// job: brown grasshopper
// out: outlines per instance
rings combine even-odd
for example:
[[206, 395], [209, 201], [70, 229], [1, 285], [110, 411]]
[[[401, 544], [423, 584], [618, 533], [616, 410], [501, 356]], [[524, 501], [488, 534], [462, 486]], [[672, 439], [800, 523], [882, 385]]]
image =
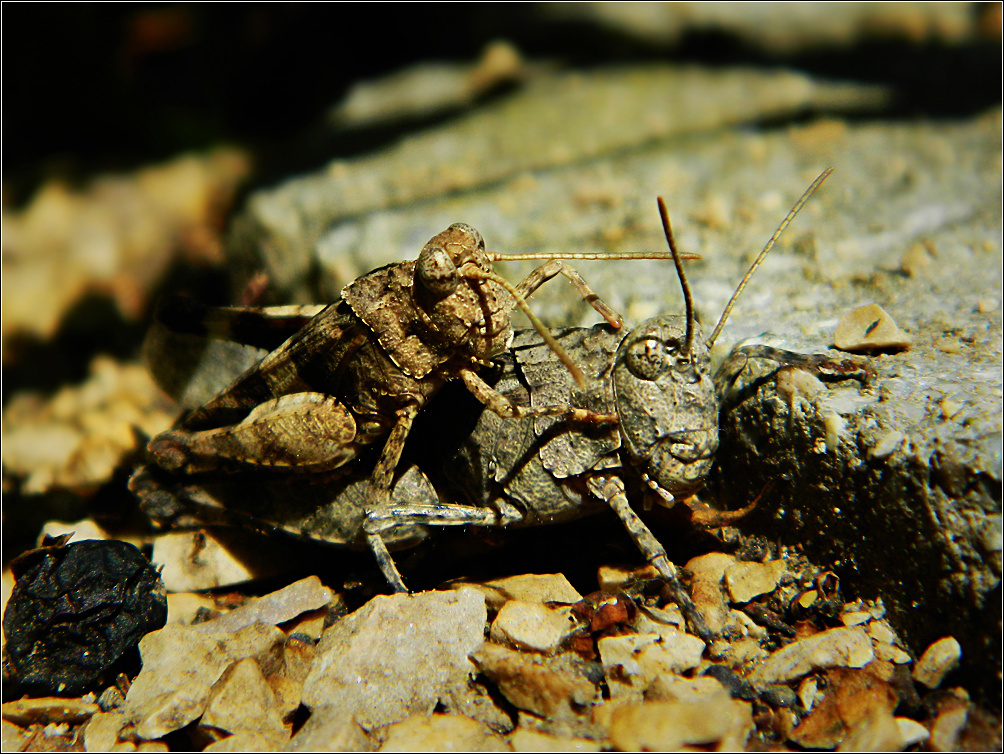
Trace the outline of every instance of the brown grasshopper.
[[[510, 313], [518, 305], [578, 383], [585, 383], [580, 371], [527, 306], [525, 299], [546, 281], [562, 273], [611, 326], [619, 329], [622, 319], [602, 301], [576, 272], [551, 254], [510, 255], [487, 254], [482, 236], [471, 226], [459, 222], [431, 239], [414, 261], [388, 265], [358, 278], [343, 289], [341, 299], [321, 310], [219, 394], [150, 442], [147, 449], [153, 463], [172, 474], [189, 475], [231, 470], [281, 470], [300, 473], [326, 473], [344, 466], [380, 437], [388, 437], [371, 475], [372, 505], [385, 502], [409, 429], [422, 406], [446, 381], [458, 378], [484, 405], [501, 416], [554, 415], [592, 423], [616, 422], [616, 417], [565, 405], [530, 409], [515, 406], [479, 378], [477, 371], [508, 346], [513, 336]], [[491, 269], [495, 260], [549, 259], [515, 287]], [[368, 541], [395, 590], [406, 590], [382, 539], [375, 534]], [[666, 258], [663, 254], [568, 254], [561, 259], [617, 259]], [[272, 342], [274, 331], [262, 334], [263, 342]], [[302, 311], [288, 321], [302, 324]]]

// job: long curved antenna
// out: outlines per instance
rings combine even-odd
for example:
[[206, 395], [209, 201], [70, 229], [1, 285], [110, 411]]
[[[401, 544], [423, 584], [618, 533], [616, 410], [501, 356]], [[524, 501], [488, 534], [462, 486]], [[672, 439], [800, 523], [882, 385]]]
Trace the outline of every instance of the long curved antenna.
[[[672, 253], [662, 252], [629, 252], [608, 254], [604, 253], [580, 252], [561, 253], [539, 252], [537, 253], [507, 254], [501, 253], [488, 253], [487, 255], [492, 262], [501, 261], [517, 261], [550, 259], [573, 260], [614, 260], [673, 259]], [[700, 254], [682, 253], [679, 258], [689, 260], [701, 260]]]
[[693, 342], [694, 320], [692, 294], [682, 266], [681, 257], [676, 247], [666, 205], [662, 197], [658, 197], [657, 202], [665, 236], [677, 270], [684, 296], [686, 317], [687, 324], [684, 353], [689, 356]]
[[753, 273], [758, 268], [769, 251], [807, 201], [816, 191], [822, 183], [833, 171], [832, 167], [823, 171], [810, 185], [788, 213], [751, 266], [727, 304], [716, 327], [706, 342], [708, 348], [710, 349], [721, 332], [736, 300], [746, 286]]

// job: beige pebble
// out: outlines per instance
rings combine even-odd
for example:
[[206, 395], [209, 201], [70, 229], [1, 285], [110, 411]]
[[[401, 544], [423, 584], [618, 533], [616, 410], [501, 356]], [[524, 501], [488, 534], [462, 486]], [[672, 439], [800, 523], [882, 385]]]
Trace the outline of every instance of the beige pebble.
[[524, 602], [556, 602], [572, 604], [580, 601], [582, 597], [562, 573], [556, 574], [522, 574], [485, 582], [475, 583], [459, 579], [450, 582], [445, 586], [452, 589], [467, 588], [476, 589], [484, 594], [489, 609], [498, 611], [507, 601], [516, 600]]
[[728, 568], [724, 575], [724, 580], [732, 602], [742, 604], [746, 603], [759, 596], [772, 592], [777, 586], [781, 579], [787, 572], [784, 560], [775, 560], [764, 563], [745, 561], [738, 562]]
[[962, 655], [961, 647], [954, 637], [948, 636], [940, 639], [930, 645], [923, 653], [913, 670], [913, 678], [927, 687], [933, 689], [938, 687], [946, 675], [958, 666]]
[[685, 746], [717, 744], [719, 750], [741, 750], [753, 725], [750, 705], [730, 698], [725, 691], [701, 701], [682, 702], [672, 701], [650, 701], [622, 706], [612, 713], [610, 727], [610, 740], [615, 748], [622, 751], [657, 750], [678, 750]]
[[656, 634], [632, 634], [604, 637], [596, 642], [612, 698], [627, 696], [637, 696], [647, 690], [660, 676], [682, 673], [698, 666], [705, 648], [705, 643], [698, 638], [682, 632], [676, 632], [675, 638], [662, 638]]
[[200, 531], [168, 532], [155, 537], [151, 561], [162, 568], [161, 575], [168, 592], [192, 592], [245, 582], [255, 577], [254, 571], [233, 554], [213, 534]]
[[871, 449], [869, 454], [874, 459], [880, 459], [885, 458], [893, 454], [902, 444], [905, 435], [900, 430], [890, 429], [878, 437], [876, 443]]
[[89, 752], [110, 751], [119, 741], [119, 733], [129, 719], [120, 711], [112, 711], [110, 712], [99, 712], [92, 717], [84, 728], [83, 733], [84, 750]]
[[890, 626], [884, 621], [874, 621], [867, 626], [866, 631], [875, 642], [891, 644], [895, 642], [896, 636]]
[[213, 598], [205, 594], [188, 592], [182, 593], [168, 593], [167, 598], [168, 611], [167, 624], [190, 625], [201, 608], [211, 611], [218, 609]]
[[733, 667], [738, 667], [754, 660], [758, 660], [768, 656], [768, 652], [761, 647], [759, 640], [753, 637], [744, 637], [734, 640], [725, 639], [715, 641], [709, 649], [708, 653], [710, 658], [720, 660]]
[[601, 750], [602, 746], [599, 741], [582, 738], [565, 738], [523, 728], [518, 728], [510, 737], [510, 745], [515, 752], [596, 752]]
[[615, 593], [619, 591], [632, 581], [658, 578], [658, 573], [654, 566], [649, 565], [641, 568], [635, 568], [624, 566], [617, 566], [603, 565], [598, 568], [597, 575], [597, 582], [601, 591]]
[[866, 611], [855, 610], [842, 613], [840, 617], [842, 623], [846, 626], [851, 626], [860, 625], [866, 623], [872, 619], [871, 613]]
[[493, 682], [504, 697], [514, 706], [542, 717], [566, 717], [575, 714], [575, 710], [599, 701], [599, 690], [586, 674], [586, 669], [578, 658], [567, 653], [553, 657], [515, 651], [497, 644], [486, 642], [470, 656], [479, 670]]
[[796, 641], [776, 651], [750, 673], [749, 678], [751, 683], [759, 688], [776, 683], [781, 683], [796, 679], [816, 670], [838, 667], [861, 668], [874, 659], [874, 651], [869, 637], [862, 628], [856, 626], [830, 629]]
[[284, 633], [276, 627], [254, 623], [234, 633], [214, 633], [198, 630], [203, 624], [190, 627], [171, 625], [145, 635], [138, 645], [144, 666], [129, 689], [123, 709], [135, 724], [135, 733], [140, 739], [153, 740], [184, 727], [202, 715], [214, 685], [233, 662], [248, 657], [263, 658], [269, 655], [286, 640]]
[[777, 371], [776, 388], [778, 392], [791, 406], [797, 398], [803, 398], [810, 401], [817, 396], [826, 392], [827, 388], [816, 376], [802, 369], [794, 368], [784, 368]]
[[518, 600], [510, 600], [503, 605], [491, 625], [490, 635], [493, 640], [527, 650], [548, 653], [556, 651], [578, 626], [578, 622], [568, 608], [553, 609], [539, 602], [526, 602]]
[[948, 335], [944, 335], [936, 338], [933, 343], [934, 347], [943, 352], [953, 355], [959, 355], [966, 352], [966, 347], [961, 340], [956, 336]]
[[709, 676], [702, 676], [691, 678], [669, 673], [665, 673], [656, 677], [645, 691], [645, 699], [673, 701], [700, 701], [721, 694], [722, 684], [714, 678]]
[[684, 566], [694, 575], [691, 584], [691, 596], [696, 607], [713, 633], [720, 633], [730, 622], [729, 610], [721, 585], [726, 570], [738, 561], [732, 556], [724, 553], [709, 553], [692, 559]]
[[455, 591], [429, 592], [374, 597], [361, 608], [337, 621], [325, 631], [317, 646], [310, 672], [303, 684], [302, 699], [314, 717], [332, 717], [340, 730], [340, 716], [351, 714], [358, 724], [368, 729], [400, 721], [411, 714], [433, 711], [440, 698], [457, 685], [467, 686], [467, 680], [476, 671], [468, 656], [484, 643], [484, 629], [487, 618], [484, 596], [475, 590], [468, 588]]
[[275, 697], [265, 678], [257, 661], [251, 657], [234, 662], [214, 685], [204, 713], [200, 722], [200, 727], [213, 729], [231, 734], [242, 732], [254, 732], [269, 740], [274, 745], [284, 742], [288, 737], [277, 709]]
[[333, 600], [333, 592], [323, 585], [317, 576], [309, 576], [262, 597], [250, 600], [238, 608], [210, 621], [196, 625], [195, 630], [210, 632], [235, 631], [252, 624], [275, 625], [289, 621], [301, 615], [324, 607]]
[[91, 519], [83, 519], [75, 522], [49, 521], [44, 524], [39, 539], [39, 545], [44, 537], [56, 537], [66, 534], [72, 535], [66, 544], [87, 540], [105, 540], [109, 538], [108, 534], [95, 522]]
[[79, 723], [85, 721], [101, 710], [97, 704], [79, 699], [55, 697], [43, 697], [39, 698], [23, 698], [4, 703], [2, 707], [2, 716], [4, 720], [23, 726], [40, 723]]
[[882, 643], [875, 644], [875, 653], [876, 659], [890, 662], [897, 665], [901, 665], [909, 663], [912, 658], [908, 653], [892, 644]]
[[902, 331], [891, 316], [877, 304], [869, 304], [857, 308], [844, 315], [838, 324], [834, 334], [834, 346], [841, 350], [853, 352], [866, 352], [880, 350], [900, 350], [908, 348], [911, 343], [910, 337]]
[[379, 751], [386, 752], [433, 751], [505, 751], [509, 750], [502, 738], [490, 730], [485, 724], [461, 715], [451, 714], [435, 714], [428, 716], [423, 714], [412, 716], [388, 727], [386, 738]]
[[943, 711], [939, 714], [932, 727], [931, 734], [928, 744], [928, 748], [934, 751], [952, 752], [960, 750], [959, 741], [960, 735], [966, 724], [968, 716], [967, 706], [963, 704]]
[[737, 562], [735, 557], [726, 553], [712, 552], [695, 557], [686, 563], [685, 568], [693, 574], [695, 578], [700, 578], [717, 583], [721, 582], [727, 569], [732, 565]]
[[984, 314], [995, 311], [1000, 307], [1000, 303], [997, 299], [990, 297], [981, 297], [977, 299], [977, 312]]
[[930, 733], [924, 725], [912, 719], [903, 717], [896, 717], [895, 720], [898, 726], [902, 740], [900, 749], [904, 750], [916, 745], [924, 742], [930, 737]]
[[929, 265], [933, 260], [932, 254], [924, 244], [916, 242], [909, 246], [902, 256], [900, 263], [901, 270], [912, 277], [917, 275], [921, 270]]

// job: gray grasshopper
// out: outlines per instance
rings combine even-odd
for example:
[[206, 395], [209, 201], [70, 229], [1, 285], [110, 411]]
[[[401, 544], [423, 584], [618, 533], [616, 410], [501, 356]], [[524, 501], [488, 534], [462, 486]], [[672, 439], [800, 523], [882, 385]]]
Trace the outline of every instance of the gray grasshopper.
[[[173, 429], [154, 438], [147, 447], [151, 463], [182, 478], [228, 471], [280, 471], [290, 474], [326, 474], [352, 463], [377, 440], [386, 437], [380, 456], [370, 471], [370, 500], [374, 507], [388, 500], [392, 479], [413, 420], [430, 396], [450, 379], [459, 379], [482, 403], [501, 416], [558, 415], [584, 422], [613, 422], [617, 418], [566, 405], [528, 409], [514, 406], [476, 374], [512, 340], [511, 311], [520, 306], [578, 383], [585, 383], [581, 372], [527, 307], [525, 299], [550, 278], [562, 273], [612, 326], [621, 327], [621, 318], [595, 295], [577, 273], [552, 255], [489, 255], [479, 232], [459, 222], [431, 239], [414, 261], [388, 265], [358, 278], [343, 289], [341, 299], [305, 321], [301, 310], [286, 317], [286, 324], [261, 330], [256, 342], [272, 350], [209, 401], [182, 418]], [[495, 260], [550, 258], [515, 287], [490, 268]], [[406, 590], [380, 535], [367, 538], [391, 584], [400, 591]], [[563, 259], [620, 258], [660, 258], [651, 254], [604, 255], [570, 254]], [[217, 318], [229, 337], [242, 321], [239, 311]], [[201, 318], [174, 310], [174, 325], [182, 329]], [[277, 332], [289, 336], [276, 346]], [[204, 332], [215, 334], [212, 321]]]
[[[702, 488], [718, 446], [718, 410], [725, 393], [750, 358], [763, 358], [836, 377], [861, 376], [861, 365], [751, 345], [735, 350], [712, 378], [709, 351], [733, 305], [731, 300], [710, 339], [700, 340], [690, 296], [663, 203], [659, 202], [666, 233], [684, 291], [686, 314], [657, 317], [625, 333], [607, 325], [562, 333], [557, 342], [581, 364], [585, 378], [581, 386], [535, 331], [520, 331], [505, 355], [493, 389], [522, 411], [522, 416], [504, 419], [492, 411], [483, 411], [472, 432], [456, 447], [435, 447], [428, 456], [439, 460], [420, 469], [409, 467], [392, 488], [389, 502], [373, 506], [359, 478], [328, 479], [300, 477], [294, 489], [285, 484], [270, 491], [251, 481], [246, 488], [225, 479], [175, 480], [173, 488], [147, 469], [132, 480], [146, 508], [168, 508], [165, 499], [197, 520], [233, 523], [235, 516], [258, 528], [271, 528], [328, 542], [358, 546], [376, 537], [395, 548], [414, 545], [426, 535], [428, 527], [455, 525], [526, 526], [558, 523], [612, 507], [646, 558], [656, 566], [699, 634], [705, 632], [662, 546], [629, 505], [629, 494], [666, 506]], [[573, 418], [543, 414], [535, 409], [571, 405], [620, 418], [618, 424], [584, 425]], [[797, 203], [754, 264], [746, 280], [805, 201], [828, 173], [824, 173]], [[457, 421], [455, 416], [423, 417], [431, 423]]]

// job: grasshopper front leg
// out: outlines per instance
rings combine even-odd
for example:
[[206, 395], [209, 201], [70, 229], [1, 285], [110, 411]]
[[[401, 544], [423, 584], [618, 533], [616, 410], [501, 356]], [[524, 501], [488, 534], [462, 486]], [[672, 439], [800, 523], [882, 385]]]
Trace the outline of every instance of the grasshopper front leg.
[[796, 367], [825, 378], [836, 379], [867, 379], [870, 372], [867, 363], [851, 358], [841, 358], [822, 353], [810, 354], [797, 353], [764, 345], [756, 344], [736, 347], [719, 367], [714, 376], [715, 390], [719, 403], [723, 403], [750, 359], [762, 359], [774, 362], [780, 367]]
[[590, 491], [606, 502], [617, 514], [628, 533], [648, 562], [652, 563], [667, 584], [672, 598], [680, 608], [691, 630], [706, 642], [714, 638], [703, 617], [697, 609], [685, 587], [681, 584], [676, 567], [669, 559], [664, 547], [630, 506], [623, 482], [619, 476], [593, 478], [587, 483]]
[[586, 424], [615, 424], [619, 421], [616, 413], [600, 413], [585, 409], [569, 406], [523, 407], [517, 405], [486, 383], [478, 374], [471, 370], [461, 370], [460, 376], [468, 390], [487, 408], [502, 418], [508, 419], [547, 416], [561, 417], [569, 421]]
[[564, 275], [576, 289], [584, 300], [591, 306], [615, 329], [620, 329], [623, 325], [623, 318], [601, 299], [589, 286], [577, 271], [559, 259], [553, 259], [539, 266], [534, 270], [516, 286], [516, 290], [524, 300], [545, 283], [559, 274]]
[[320, 393], [303, 392], [287, 395], [262, 403], [237, 424], [201, 431], [172, 430], [159, 435], [147, 447], [157, 465], [171, 472], [191, 474], [219, 470], [228, 466], [271, 467], [300, 472], [327, 471], [341, 466], [358, 454], [357, 428], [354, 418], [336, 398]]

